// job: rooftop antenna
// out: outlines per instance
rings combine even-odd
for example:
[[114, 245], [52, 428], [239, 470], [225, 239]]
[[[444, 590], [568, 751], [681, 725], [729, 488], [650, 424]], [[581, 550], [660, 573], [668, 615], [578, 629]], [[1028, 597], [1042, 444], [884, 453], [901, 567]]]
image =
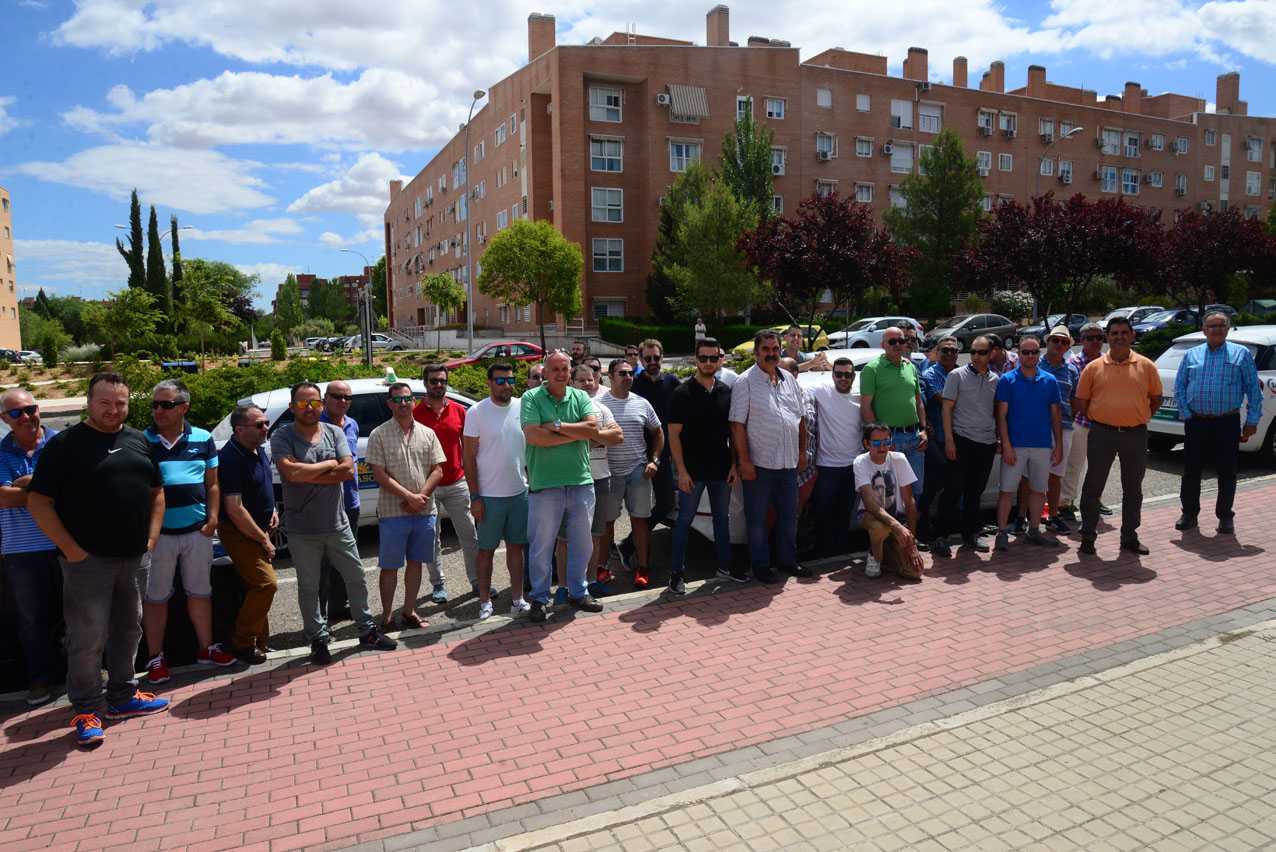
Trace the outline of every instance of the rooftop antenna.
[[628, 44], [632, 45], [636, 43], [636, 22], [631, 22], [627, 28], [627, 40]]

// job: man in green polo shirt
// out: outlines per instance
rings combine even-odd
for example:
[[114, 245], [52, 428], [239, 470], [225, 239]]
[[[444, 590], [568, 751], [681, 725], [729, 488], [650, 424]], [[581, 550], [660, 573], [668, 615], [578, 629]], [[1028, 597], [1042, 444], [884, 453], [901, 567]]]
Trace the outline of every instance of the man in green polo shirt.
[[916, 343], [916, 332], [908, 322], [908, 328], [892, 327], [885, 329], [881, 341], [885, 353], [864, 367], [860, 376], [861, 414], [863, 423], [882, 422], [891, 428], [894, 451], [903, 453], [917, 478], [912, 487], [915, 495], [920, 495], [924, 485], [924, 462], [929, 428], [917, 370], [908, 356], [911, 342]]
[[559, 350], [545, 359], [545, 384], [526, 392], [521, 399], [521, 424], [525, 437], [529, 478], [528, 525], [532, 590], [530, 620], [544, 621], [551, 587], [551, 558], [560, 526], [564, 527], [569, 545], [565, 575], [570, 604], [587, 612], [600, 612], [603, 605], [588, 594], [586, 574], [592, 551], [591, 527], [595, 501], [589, 458], [589, 440], [598, 435], [598, 419], [591, 398], [581, 390], [569, 386], [570, 358]]

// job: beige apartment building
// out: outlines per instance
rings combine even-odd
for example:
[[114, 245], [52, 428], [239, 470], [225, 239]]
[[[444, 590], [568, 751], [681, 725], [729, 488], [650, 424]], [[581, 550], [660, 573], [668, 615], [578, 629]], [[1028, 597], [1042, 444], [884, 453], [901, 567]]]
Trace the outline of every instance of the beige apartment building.
[[[951, 83], [933, 82], [927, 50], [910, 47], [899, 77], [887, 74], [887, 58], [834, 47], [803, 61], [789, 42], [750, 36], [743, 47], [730, 40], [728, 7], [716, 6], [707, 13], [705, 45], [623, 32], [582, 45], [556, 45], [554, 17], [534, 13], [528, 20], [529, 63], [487, 89], [487, 103], [472, 118], [468, 147], [462, 130], [409, 182], [392, 181], [385, 223], [389, 320], [393, 329], [435, 324], [440, 319], [419, 294], [418, 278], [425, 272], [446, 272], [466, 283], [467, 218], [474, 245], [476, 279], [487, 240], [517, 217], [549, 221], [584, 253], [583, 318], [556, 318], [558, 327], [594, 327], [601, 316], [646, 315], [644, 293], [665, 192], [690, 162], [716, 162], [724, 135], [746, 109], [773, 131], [774, 209], [787, 214], [814, 191], [852, 196], [880, 213], [900, 201], [899, 182], [917, 170], [920, 155], [943, 127], [955, 128], [978, 161], [986, 209], [1007, 198], [1025, 202], [1038, 193], [1114, 197], [1165, 210], [1164, 222], [1187, 207], [1241, 207], [1249, 215], [1264, 215], [1276, 194], [1276, 118], [1249, 117], [1236, 72], [1217, 77], [1216, 111], [1207, 114], [1204, 99], [1169, 93], [1151, 95], [1135, 81], [1101, 99], [1095, 91], [1051, 83], [1043, 66], [1030, 66], [1025, 86], [1006, 90], [1004, 64], [994, 61], [972, 88], [965, 57], [952, 60]], [[525, 335], [535, 328], [534, 306], [498, 304], [474, 290], [475, 321]]]
[[0, 348], [17, 350], [22, 348], [19, 322], [17, 310], [19, 298], [16, 283], [16, 264], [14, 252], [14, 241], [12, 229], [12, 215], [10, 193], [5, 187], [0, 187]]

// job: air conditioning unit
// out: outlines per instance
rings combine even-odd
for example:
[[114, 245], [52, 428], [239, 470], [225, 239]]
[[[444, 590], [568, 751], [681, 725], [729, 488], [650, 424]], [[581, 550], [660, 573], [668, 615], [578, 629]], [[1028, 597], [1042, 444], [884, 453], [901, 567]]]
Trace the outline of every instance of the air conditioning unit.
[[479, 191], [477, 188], [471, 191], [471, 200], [477, 201], [479, 197]]
[[817, 161], [826, 162], [831, 160], [831, 151], [817, 151]]
[[1102, 138], [1094, 138], [1094, 147], [1100, 149], [1104, 147], [1105, 143]]
[[984, 167], [978, 167], [977, 172], [978, 176], [983, 177], [988, 177], [990, 173], [990, 168]]
[[1198, 204], [1198, 209], [1202, 211], [1207, 211], [1211, 210], [1212, 206], [1209, 201], [1203, 201]]
[[772, 174], [777, 176], [782, 175], [784, 170], [782, 165], [774, 163], [771, 165], [772, 170]]
[[1150, 149], [1155, 147], [1153, 139], [1149, 137], [1144, 142], [1144, 146]]
[[923, 81], [918, 84], [918, 90], [922, 92], [929, 92], [932, 88], [932, 84], [928, 81]]
[[1102, 180], [1104, 176], [1104, 173], [1102, 169], [1096, 169], [1094, 173], [1094, 180]]
[[547, 102], [546, 106], [546, 110], [547, 114], [552, 114], [552, 109], [553, 105], [552, 102]]
[[1016, 136], [1016, 130], [1013, 128], [1007, 128], [1003, 130], [1004, 138], [1009, 139], [1014, 139]]
[[1059, 177], [1061, 183], [1065, 185], [1070, 185], [1072, 182], [1072, 173], [1062, 173]]
[[894, 149], [893, 144], [887, 143], [881, 147], [881, 153], [886, 156], [889, 156], [893, 154]]
[[982, 125], [978, 128], [981, 135], [987, 137], [993, 135], [993, 128], [988, 125]]
[[665, 206], [667, 200], [667, 196], [661, 195], [663, 196], [659, 196], [657, 202], [659, 208]]
[[1182, 197], [1186, 195], [1187, 191], [1185, 188], [1176, 188], [1175, 192], [1176, 196]]
[[548, 210], [552, 212], [554, 209], [554, 202], [552, 198], [548, 202]]
[[671, 96], [667, 93], [658, 93], [656, 96], [656, 104], [662, 106], [669, 106], [671, 103]]
[[1041, 143], [1049, 143], [1054, 141], [1054, 133], [1040, 133]]
[[1143, 174], [1142, 182], [1149, 184], [1153, 183], [1153, 176], [1151, 173]]

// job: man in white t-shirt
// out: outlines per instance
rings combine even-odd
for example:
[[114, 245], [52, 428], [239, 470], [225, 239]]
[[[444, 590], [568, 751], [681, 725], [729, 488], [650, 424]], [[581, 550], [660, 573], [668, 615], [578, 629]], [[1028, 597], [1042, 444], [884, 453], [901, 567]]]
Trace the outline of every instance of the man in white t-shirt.
[[523, 600], [524, 547], [528, 542], [528, 484], [525, 469], [525, 439], [521, 424], [521, 400], [514, 397], [514, 368], [507, 362], [494, 362], [487, 369], [490, 396], [468, 410], [463, 430], [463, 462], [470, 500], [470, 512], [475, 521], [478, 544], [476, 563], [480, 603], [479, 618], [489, 618], [493, 613], [491, 594], [494, 554], [503, 539], [506, 543], [506, 565], [509, 573], [512, 602], [511, 615], [529, 611], [530, 605]]
[[921, 579], [923, 562], [915, 542], [918, 512], [911, 487], [917, 476], [903, 453], [890, 451], [893, 444], [891, 428], [879, 421], [864, 426], [863, 445], [866, 451], [854, 460], [853, 469], [862, 504], [859, 516], [860, 525], [870, 534], [871, 550], [866, 563], [866, 577], [880, 577], [883, 566], [909, 579]]
[[815, 461], [819, 474], [816, 480], [813, 497], [817, 519], [819, 556], [828, 557], [849, 552], [849, 509], [854, 506], [857, 495], [853, 463], [862, 450], [862, 423], [859, 403], [851, 396], [856, 371], [850, 358], [842, 357], [833, 362], [832, 381], [809, 388], [818, 412], [819, 440]]
[[725, 350], [719, 345], [719, 354], [721, 367], [715, 374], [715, 378], [722, 382], [729, 388], [732, 386], [738, 377], [738, 373], [726, 366], [727, 360]]

